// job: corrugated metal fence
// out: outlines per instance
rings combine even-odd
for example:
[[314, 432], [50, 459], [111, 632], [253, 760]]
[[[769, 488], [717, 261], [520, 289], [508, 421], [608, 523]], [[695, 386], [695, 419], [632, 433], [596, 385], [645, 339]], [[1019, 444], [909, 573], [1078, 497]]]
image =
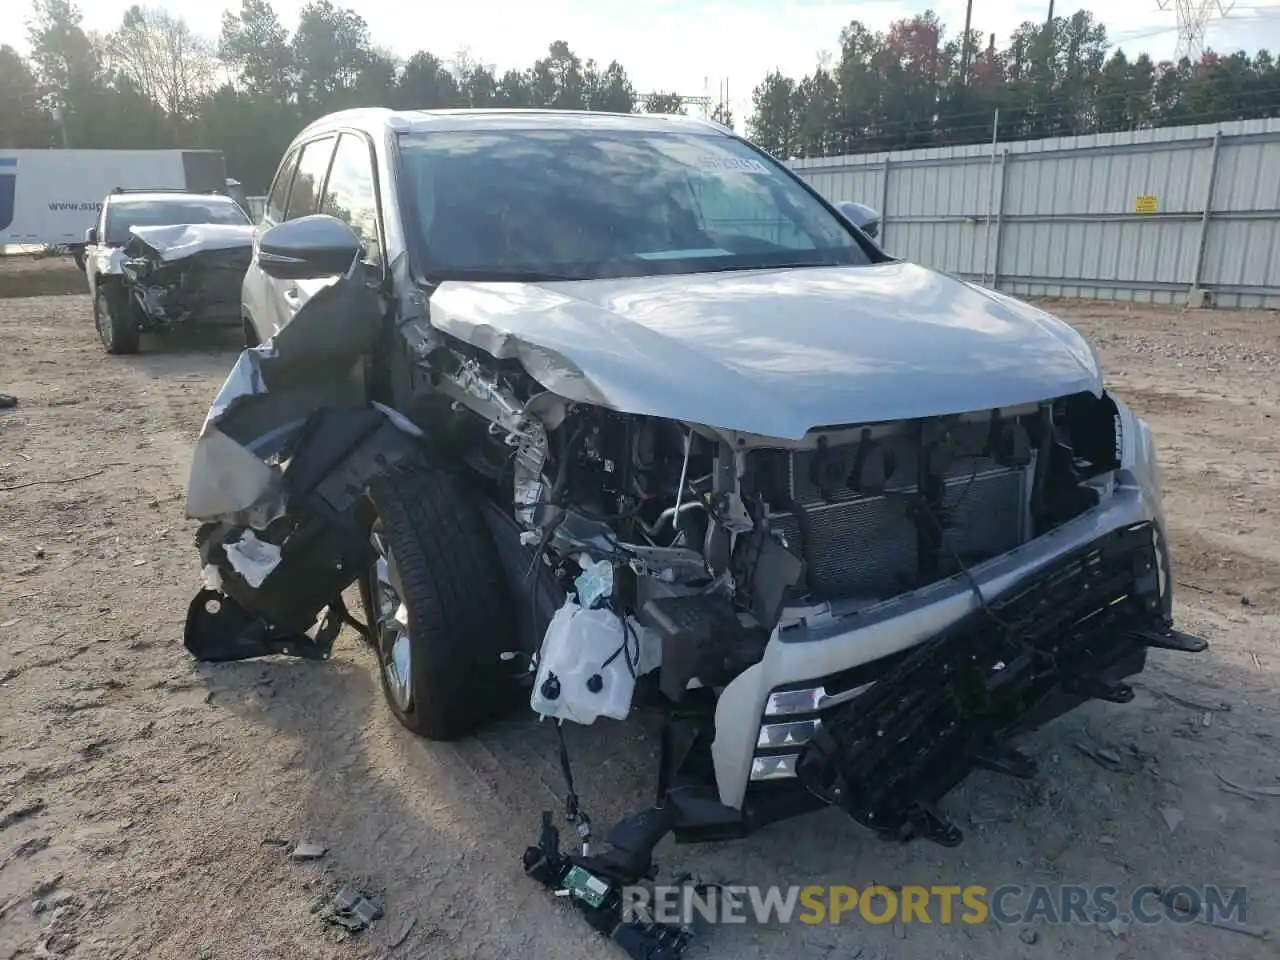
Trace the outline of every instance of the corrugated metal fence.
[[1024, 296], [1059, 296], [1237, 307], [1280, 308], [1280, 120], [1273, 119], [1061, 138], [791, 161], [791, 167], [831, 201], [854, 200], [878, 209], [883, 216], [882, 243], [894, 255]]

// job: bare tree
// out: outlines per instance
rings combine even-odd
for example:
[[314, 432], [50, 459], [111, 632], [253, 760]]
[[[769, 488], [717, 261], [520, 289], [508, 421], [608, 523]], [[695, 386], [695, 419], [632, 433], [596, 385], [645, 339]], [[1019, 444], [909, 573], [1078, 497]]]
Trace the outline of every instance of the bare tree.
[[216, 82], [217, 61], [211, 43], [195, 34], [184, 20], [161, 9], [135, 6], [126, 11], [121, 27], [109, 36], [106, 45], [110, 67], [126, 75], [139, 90], [173, 116], [189, 116]]

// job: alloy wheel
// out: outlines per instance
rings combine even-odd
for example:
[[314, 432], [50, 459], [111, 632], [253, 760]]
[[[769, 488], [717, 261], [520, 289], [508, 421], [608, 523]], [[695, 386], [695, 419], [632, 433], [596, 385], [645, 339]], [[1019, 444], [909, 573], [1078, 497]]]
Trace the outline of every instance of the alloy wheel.
[[369, 539], [377, 554], [372, 580], [372, 596], [376, 619], [376, 634], [379, 658], [388, 688], [397, 707], [402, 711], [409, 711], [413, 705], [412, 664], [412, 651], [407, 607], [403, 600], [403, 591], [394, 556], [381, 531], [375, 527]]

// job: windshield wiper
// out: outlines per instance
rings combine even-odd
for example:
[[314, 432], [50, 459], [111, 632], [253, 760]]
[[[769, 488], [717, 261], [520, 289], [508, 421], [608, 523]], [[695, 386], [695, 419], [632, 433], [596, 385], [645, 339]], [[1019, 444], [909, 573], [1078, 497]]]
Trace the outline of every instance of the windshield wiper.
[[808, 268], [836, 267], [846, 265], [832, 260], [796, 260], [794, 261], [784, 261], [755, 264], [731, 263], [718, 265], [714, 263], [708, 265], [703, 272], [725, 272], [763, 270], [778, 270]]
[[448, 281], [495, 282], [522, 282], [529, 283], [567, 281], [586, 279], [583, 275], [549, 271], [497, 268], [443, 268], [425, 271], [426, 278], [435, 283]]

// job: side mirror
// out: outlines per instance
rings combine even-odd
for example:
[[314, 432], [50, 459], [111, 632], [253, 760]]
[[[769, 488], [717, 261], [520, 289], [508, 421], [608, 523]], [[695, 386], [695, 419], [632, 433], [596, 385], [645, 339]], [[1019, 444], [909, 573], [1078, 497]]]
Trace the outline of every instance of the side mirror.
[[86, 244], [91, 245], [98, 243], [98, 232], [96, 227], [91, 227], [86, 230], [85, 235], [85, 240]]
[[315, 214], [284, 222], [270, 228], [260, 238], [256, 262], [267, 275], [280, 280], [299, 280], [346, 274], [363, 251], [360, 239], [346, 223], [329, 215]]
[[879, 213], [871, 208], [853, 201], [842, 201], [835, 204], [838, 211], [850, 222], [872, 238], [876, 238], [879, 232], [881, 221], [881, 217]]

